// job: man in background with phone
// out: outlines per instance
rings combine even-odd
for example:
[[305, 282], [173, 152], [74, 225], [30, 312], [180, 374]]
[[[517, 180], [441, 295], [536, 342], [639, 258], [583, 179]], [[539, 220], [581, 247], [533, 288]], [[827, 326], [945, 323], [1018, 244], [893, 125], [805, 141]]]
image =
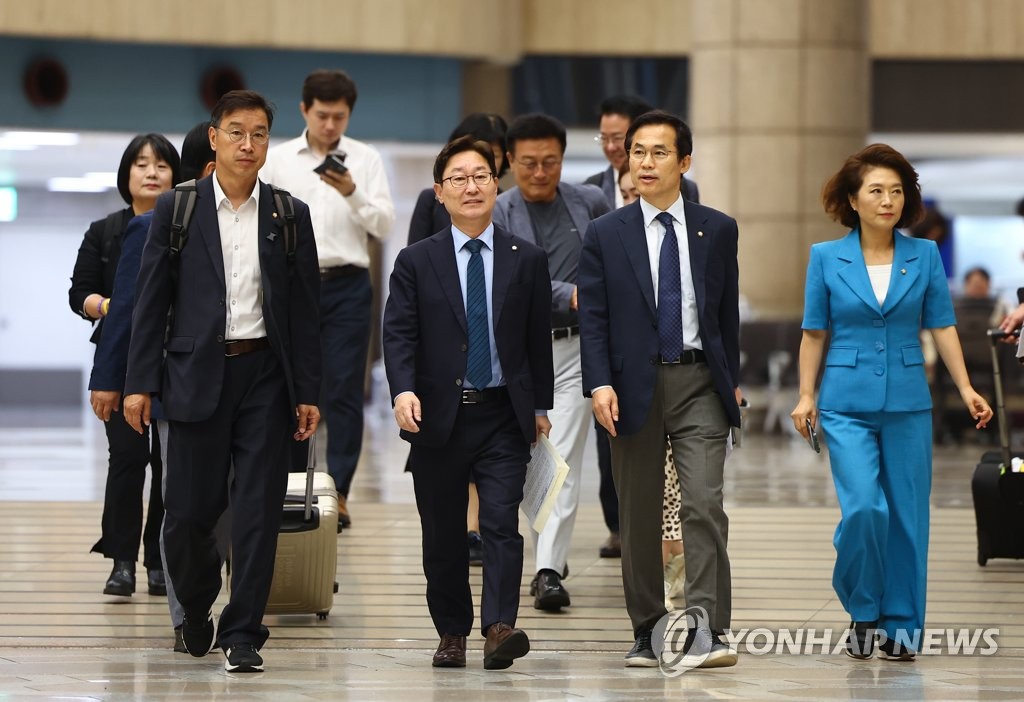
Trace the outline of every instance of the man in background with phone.
[[[373, 147], [345, 135], [358, 96], [355, 82], [342, 70], [317, 69], [305, 78], [299, 108], [307, 127], [300, 136], [270, 149], [260, 178], [285, 189], [309, 205], [319, 257], [321, 276], [321, 333], [323, 356], [323, 384], [321, 404], [329, 431], [327, 446], [328, 471], [337, 486], [339, 503], [339, 528], [351, 526], [347, 497], [361, 449], [363, 429], [364, 379], [370, 332], [372, 290], [369, 273], [368, 236], [382, 239], [390, 233], [396, 216], [381, 157]], [[305, 443], [295, 451], [296, 467], [305, 465]]]

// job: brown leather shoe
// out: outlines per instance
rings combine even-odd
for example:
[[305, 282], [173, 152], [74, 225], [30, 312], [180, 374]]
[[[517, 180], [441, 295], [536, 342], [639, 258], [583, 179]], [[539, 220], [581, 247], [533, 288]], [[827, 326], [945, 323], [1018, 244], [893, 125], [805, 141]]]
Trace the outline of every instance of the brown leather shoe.
[[600, 546], [598, 555], [602, 558], [617, 558], [621, 557], [621, 542], [619, 532], [611, 532], [605, 543]]
[[351, 525], [351, 518], [347, 506], [347, 496], [338, 493], [338, 523], [339, 529], [348, 529]]
[[498, 622], [488, 628], [484, 650], [484, 668], [488, 670], [496, 670], [508, 668], [512, 665], [514, 659], [525, 656], [530, 650], [529, 640], [525, 632], [520, 629], [515, 629], [504, 623]]
[[466, 667], [466, 636], [460, 636], [448, 634], [444, 634], [434, 655], [432, 663], [433, 667], [443, 667], [447, 668]]

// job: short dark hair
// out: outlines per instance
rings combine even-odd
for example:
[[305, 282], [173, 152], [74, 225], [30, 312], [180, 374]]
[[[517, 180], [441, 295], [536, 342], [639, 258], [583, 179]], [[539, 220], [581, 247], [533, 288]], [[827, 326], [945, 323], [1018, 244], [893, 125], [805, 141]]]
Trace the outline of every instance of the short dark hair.
[[479, 140], [467, 135], [458, 138], [446, 144], [436, 158], [433, 170], [433, 176], [435, 184], [441, 184], [444, 172], [451, 158], [460, 153], [468, 151], [473, 151], [481, 155], [493, 174], [497, 176], [493, 152], [488, 142]]
[[1020, 199], [1016, 206], [1016, 214], [1024, 218], [1024, 198]]
[[193, 127], [186, 135], [183, 141], [181, 153], [181, 182], [192, 180], [199, 178], [208, 163], [216, 159], [215, 153], [210, 144], [209, 133], [210, 121], [204, 120]]
[[625, 94], [621, 95], [610, 96], [601, 102], [599, 116], [603, 116], [613, 114], [622, 115], [628, 118], [632, 122], [641, 115], [654, 109], [654, 107], [641, 98], [634, 95]]
[[268, 129], [272, 128], [275, 107], [263, 96], [254, 90], [233, 90], [224, 94], [215, 105], [211, 113], [211, 126], [219, 127], [223, 116], [236, 111], [250, 109], [259, 109], [265, 112], [268, 123]]
[[822, 200], [825, 211], [832, 219], [851, 229], [859, 226], [859, 216], [850, 203], [850, 198], [856, 195], [863, 183], [864, 174], [871, 168], [889, 168], [899, 175], [904, 191], [904, 205], [901, 217], [895, 224], [896, 228], [910, 227], [920, 221], [925, 212], [916, 171], [905, 157], [889, 145], [878, 143], [868, 146], [848, 157], [841, 168], [825, 184], [822, 191]]
[[339, 69], [316, 69], [305, 78], [302, 89], [302, 100], [307, 109], [312, 106], [315, 99], [324, 102], [335, 102], [342, 99], [348, 106], [350, 111], [354, 110], [357, 97], [357, 91], [356, 84], [346, 72]]
[[553, 117], [539, 113], [531, 113], [516, 118], [510, 125], [506, 135], [507, 151], [515, 153], [515, 143], [519, 140], [543, 139], [554, 138], [559, 142], [563, 155], [566, 149], [566, 130], [563, 124]]
[[171, 184], [177, 183], [180, 169], [180, 160], [178, 152], [168, 139], [161, 134], [153, 133], [136, 135], [129, 143], [122, 155], [117, 174], [117, 188], [124, 201], [128, 204], [132, 205], [132, 198], [129, 188], [129, 174], [132, 166], [145, 146], [150, 145], [157, 159], [165, 161], [171, 168], [172, 172]]
[[963, 276], [963, 282], [967, 282], [973, 275], [979, 275], [987, 282], [991, 282], [991, 276], [987, 269], [981, 266], [974, 266], [966, 271]]
[[471, 136], [475, 139], [499, 145], [502, 155], [502, 160], [500, 164], [496, 164], [498, 168], [497, 176], [502, 177], [509, 167], [506, 152], [506, 136], [508, 129], [507, 123], [500, 115], [493, 113], [472, 113], [464, 118], [449, 135], [448, 141], [451, 142], [463, 136]]
[[692, 153], [693, 140], [692, 133], [688, 125], [679, 117], [670, 113], [659, 110], [653, 110], [644, 113], [632, 121], [626, 133], [624, 145], [627, 152], [631, 149], [633, 138], [637, 130], [645, 126], [658, 125], [668, 125], [676, 131], [676, 148], [680, 161], [686, 156]]

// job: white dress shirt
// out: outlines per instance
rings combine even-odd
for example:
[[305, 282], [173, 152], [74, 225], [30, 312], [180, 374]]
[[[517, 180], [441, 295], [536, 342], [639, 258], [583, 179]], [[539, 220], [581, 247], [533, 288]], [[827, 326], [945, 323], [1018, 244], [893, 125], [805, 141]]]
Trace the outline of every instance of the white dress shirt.
[[[683, 340], [684, 350], [695, 349], [703, 349], [699, 334], [699, 320], [691, 268], [683, 198], [680, 195], [666, 211], [673, 217], [679, 255], [682, 307]], [[644, 224], [656, 304], [658, 299], [659, 269], [661, 246], [667, 229], [655, 218], [661, 211], [641, 197], [640, 204]]]
[[285, 189], [309, 206], [320, 266], [326, 268], [352, 264], [364, 268], [369, 266], [367, 235], [382, 239], [390, 233], [395, 221], [395, 212], [382, 160], [375, 148], [343, 135], [336, 150], [346, 153], [345, 164], [349, 169], [356, 187], [350, 196], [344, 197], [333, 187], [323, 182], [314, 170], [324, 159], [313, 152], [308, 143], [305, 130], [301, 136], [270, 148], [264, 168], [260, 172], [261, 180]]
[[267, 337], [262, 311], [263, 297], [258, 238], [259, 180], [247, 199], [237, 210], [233, 207], [214, 174], [213, 185], [224, 265], [226, 300], [225, 337], [226, 341]]

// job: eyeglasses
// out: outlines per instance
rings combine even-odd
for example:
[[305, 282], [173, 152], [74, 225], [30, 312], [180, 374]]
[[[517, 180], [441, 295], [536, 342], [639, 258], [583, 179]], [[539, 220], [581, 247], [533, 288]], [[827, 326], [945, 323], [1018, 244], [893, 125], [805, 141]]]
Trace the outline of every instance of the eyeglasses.
[[451, 185], [454, 189], [462, 189], [467, 187], [471, 178], [477, 186], [483, 187], [490, 183], [494, 178], [494, 174], [489, 172], [480, 172], [471, 176], [459, 175], [451, 176], [442, 180], [441, 182], [449, 181]]
[[612, 145], [619, 145], [624, 143], [625, 139], [625, 135], [609, 135], [600, 134], [594, 137], [594, 141], [599, 143], [603, 146]]
[[640, 147], [636, 147], [629, 152], [629, 156], [631, 160], [639, 163], [645, 161], [650, 154], [655, 162], [663, 162], [668, 159], [670, 155], [677, 152], [661, 148], [657, 148], [650, 152]]
[[540, 162], [532, 160], [515, 160], [514, 162], [527, 171], [532, 173], [534, 171], [539, 167], [543, 172], [551, 172], [561, 165], [562, 161], [558, 159], [547, 159]]
[[217, 127], [218, 130], [224, 132], [232, 143], [242, 143], [247, 136], [252, 144], [261, 146], [267, 144], [270, 136], [268, 132], [262, 131], [248, 132], [238, 129], [227, 130]]

